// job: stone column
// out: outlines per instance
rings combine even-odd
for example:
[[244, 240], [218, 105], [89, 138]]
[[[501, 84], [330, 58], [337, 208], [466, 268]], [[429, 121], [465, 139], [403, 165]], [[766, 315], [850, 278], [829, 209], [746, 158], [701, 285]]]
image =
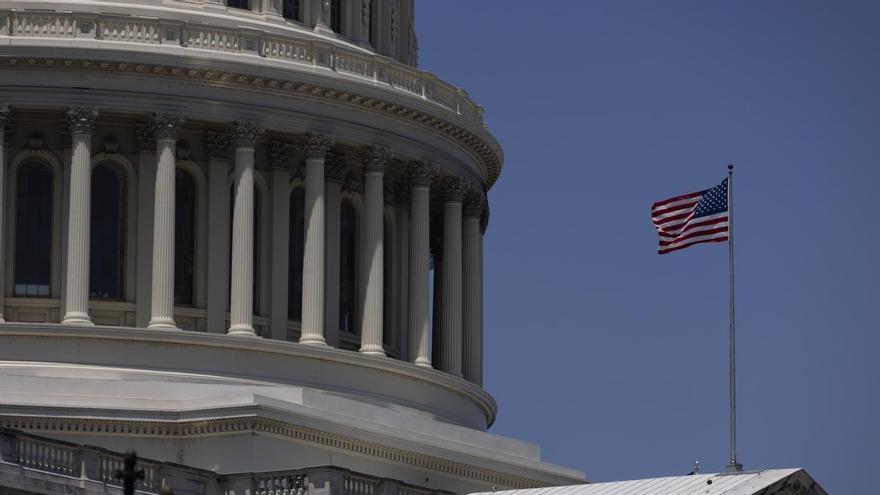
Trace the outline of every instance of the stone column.
[[230, 317], [229, 335], [256, 336], [253, 326], [254, 228], [254, 154], [257, 140], [264, 131], [249, 122], [240, 123], [236, 121], [229, 131], [234, 148], [235, 172], [234, 192], [235, 196], [233, 216]]
[[72, 154], [70, 176], [70, 195], [67, 207], [68, 231], [66, 292], [65, 297], [65, 314], [61, 323], [80, 325], [92, 325], [91, 319], [88, 314], [90, 243], [91, 169], [91, 144], [92, 132], [97, 114], [97, 110], [90, 108], [70, 108], [67, 113], [67, 122], [72, 138]]
[[306, 155], [305, 168], [305, 191], [304, 204], [305, 234], [303, 272], [302, 321], [300, 343], [325, 345], [324, 331], [325, 261], [325, 211], [324, 204], [325, 184], [324, 180], [325, 174], [324, 166], [326, 154], [333, 141], [318, 134], [306, 134], [304, 141]]
[[441, 370], [457, 376], [461, 376], [462, 306], [462, 203], [465, 190], [465, 182], [457, 177], [447, 177], [443, 184], [444, 209], [443, 220], [443, 251], [441, 324]]
[[156, 166], [156, 154], [157, 148], [153, 133], [153, 126], [148, 123], [137, 125], [136, 134], [138, 150], [137, 237], [136, 310], [136, 326], [145, 328], [149, 323], [151, 316], [152, 266], [154, 197]]
[[361, 330], [361, 353], [384, 356], [383, 339], [383, 299], [384, 295], [383, 278], [384, 274], [383, 227], [384, 192], [383, 182], [385, 165], [391, 155], [387, 149], [379, 146], [371, 146], [364, 149], [362, 154], [365, 171], [365, 183], [363, 228], [366, 251], [366, 290]]
[[[10, 109], [9, 105], [4, 104], [0, 106], [0, 248], [6, 245], [5, 230], [7, 226], [5, 220], [5, 203], [6, 199], [5, 190], [6, 168], [5, 145], [5, 132], [6, 126], [10, 119]], [[5, 265], [4, 260], [5, 256], [0, 252], [0, 323], [5, 322], [4, 314], [5, 312]]]
[[481, 220], [484, 204], [483, 195], [479, 192], [471, 190], [466, 194], [463, 209], [462, 251], [463, 263], [463, 325], [462, 329], [463, 341], [462, 368], [464, 379], [482, 387], [482, 362], [483, 336], [482, 307], [483, 303], [482, 286], [482, 245]]
[[157, 150], [157, 166], [156, 170], [153, 209], [153, 241], [151, 303], [151, 318], [148, 328], [173, 329], [177, 328], [173, 318], [174, 278], [175, 201], [176, 147], [177, 135], [183, 120], [180, 116], [168, 113], [155, 115], [152, 123]]
[[287, 340], [288, 308], [289, 251], [290, 229], [290, 170], [287, 165], [291, 154], [291, 145], [275, 141], [270, 144], [271, 185], [271, 218], [272, 222], [271, 237], [272, 252], [271, 256], [270, 287], [270, 318], [271, 338], [275, 340]]
[[325, 339], [330, 346], [338, 346], [339, 322], [340, 258], [340, 246], [341, 226], [340, 222], [342, 189], [346, 174], [344, 163], [340, 156], [328, 156], [325, 169], [326, 173], [326, 181], [325, 185], [326, 193], [325, 209], [326, 215], [326, 228], [325, 287]]
[[432, 166], [424, 163], [414, 162], [409, 165], [409, 175], [411, 191], [410, 219], [409, 294], [409, 317], [408, 326], [410, 334], [410, 354], [415, 364], [420, 366], [431, 367], [431, 361], [429, 353], [429, 303], [430, 241], [430, 183], [433, 172]]

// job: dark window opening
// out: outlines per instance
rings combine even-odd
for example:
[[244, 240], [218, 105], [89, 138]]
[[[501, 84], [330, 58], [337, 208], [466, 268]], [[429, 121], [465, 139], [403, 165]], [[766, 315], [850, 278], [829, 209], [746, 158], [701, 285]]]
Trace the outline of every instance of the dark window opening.
[[331, 9], [330, 13], [331, 19], [331, 28], [334, 32], [338, 33], [342, 33], [342, 4], [341, 0], [331, 0]]
[[301, 20], [300, 4], [300, 0], [283, 0], [283, 17], [286, 19], [297, 21]]
[[92, 174], [91, 200], [89, 298], [96, 299], [123, 300], [124, 296], [125, 211], [126, 186], [124, 177], [117, 167], [102, 164], [96, 166]]
[[14, 277], [14, 292], [16, 296], [41, 297], [48, 297], [50, 285], [52, 225], [53, 185], [53, 173], [47, 165], [39, 161], [30, 161], [19, 168], [17, 181], [15, 254]]
[[250, 0], [226, 0], [226, 5], [229, 7], [250, 10]]
[[186, 171], [177, 168], [175, 186], [175, 249], [174, 272], [174, 304], [190, 306], [194, 305], [195, 246], [196, 230], [196, 186], [194, 178]]
[[357, 333], [357, 327], [354, 323], [356, 298], [356, 258], [357, 254], [356, 245], [356, 219], [354, 207], [348, 199], [342, 201], [340, 224], [341, 233], [340, 240], [340, 261], [339, 328], [343, 331]]
[[291, 192], [289, 212], [289, 263], [288, 286], [289, 301], [288, 308], [288, 318], [291, 320], [302, 321], [302, 305], [303, 279], [305, 227], [304, 220], [304, 189], [299, 187]]

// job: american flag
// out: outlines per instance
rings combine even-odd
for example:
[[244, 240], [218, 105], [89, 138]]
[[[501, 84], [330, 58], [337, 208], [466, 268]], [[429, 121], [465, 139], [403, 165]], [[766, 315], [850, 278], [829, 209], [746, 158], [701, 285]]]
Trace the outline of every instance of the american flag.
[[652, 205], [652, 221], [659, 233], [659, 254], [666, 254], [698, 243], [727, 241], [729, 233], [728, 212], [728, 179], [725, 179], [722, 183], [710, 189], [683, 195], [657, 202]]

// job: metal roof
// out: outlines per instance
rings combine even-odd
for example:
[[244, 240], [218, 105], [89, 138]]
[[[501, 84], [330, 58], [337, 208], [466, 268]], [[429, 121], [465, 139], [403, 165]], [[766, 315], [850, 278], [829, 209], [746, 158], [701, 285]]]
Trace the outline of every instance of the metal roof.
[[731, 474], [703, 474], [636, 480], [517, 490], [500, 491], [474, 495], [757, 495], [793, 494], [806, 495], [828, 495], [803, 469], [769, 469]]

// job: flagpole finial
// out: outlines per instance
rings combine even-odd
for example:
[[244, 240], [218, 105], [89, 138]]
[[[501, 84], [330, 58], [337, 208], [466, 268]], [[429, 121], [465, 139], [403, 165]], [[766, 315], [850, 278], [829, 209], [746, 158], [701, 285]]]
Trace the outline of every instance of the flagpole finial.
[[733, 164], [731, 161], [727, 166], [728, 170], [732, 172], [733, 168]]

